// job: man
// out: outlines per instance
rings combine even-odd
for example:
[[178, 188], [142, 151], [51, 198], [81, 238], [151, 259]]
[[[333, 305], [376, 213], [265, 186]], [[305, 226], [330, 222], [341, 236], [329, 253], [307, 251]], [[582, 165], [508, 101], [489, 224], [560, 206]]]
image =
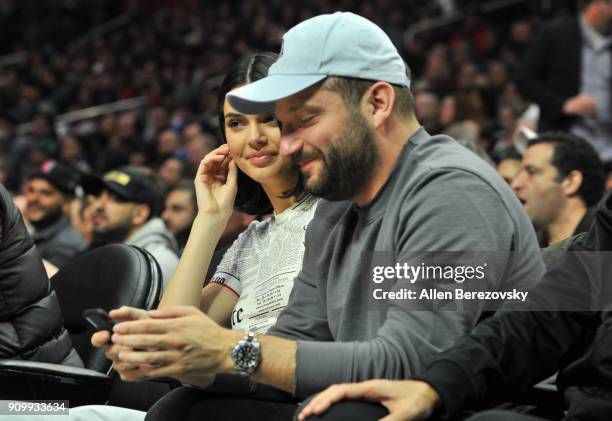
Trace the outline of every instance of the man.
[[[550, 414], [557, 410], [559, 416], [554, 419], [605, 421], [612, 419], [612, 327], [611, 321], [612, 289], [609, 282], [610, 254], [612, 250], [612, 196], [609, 192], [599, 205], [593, 226], [586, 234], [568, 241], [562, 258], [550, 268], [541, 281], [531, 291], [534, 295], [529, 305], [536, 312], [510, 306], [478, 325], [472, 333], [462, 338], [451, 348], [440, 354], [417, 380], [392, 381], [380, 380], [333, 386], [311, 400], [297, 417], [301, 421], [312, 415], [319, 415], [316, 419], [328, 421], [344, 420], [349, 413], [355, 421], [371, 421], [381, 418], [397, 421], [424, 420], [434, 415], [433, 419], [459, 419], [464, 407], [508, 400], [558, 371], [556, 383], [565, 402], [565, 408], [550, 408], [551, 402], [534, 401]], [[469, 421], [544, 421], [544, 418], [507, 411], [488, 411], [471, 417]], [[347, 401], [331, 406], [344, 399], [363, 399], [383, 405]], [[360, 415], [354, 412], [357, 407]]]
[[510, 185], [519, 173], [521, 168], [521, 156], [510, 156], [501, 160], [497, 165], [497, 170], [501, 177]]
[[560, 18], [545, 26], [526, 54], [516, 83], [521, 94], [538, 104], [542, 108], [538, 131], [567, 130], [590, 141], [604, 160], [612, 158], [612, 85], [611, 81], [612, 55], [612, 2], [608, 0], [585, 0], [580, 2], [582, 6], [582, 12], [578, 17]]
[[559, 132], [548, 132], [540, 135], [535, 139], [531, 140], [522, 160], [521, 170], [511, 184], [518, 197], [538, 232], [541, 246], [545, 247], [576, 234], [585, 232], [590, 228], [595, 211], [593, 207], [601, 198], [604, 192], [605, 178], [603, 164], [593, 147], [585, 140], [576, 136]]
[[87, 194], [92, 194], [97, 197], [92, 204], [93, 237], [92, 244], [96, 246], [113, 243], [122, 243], [140, 247], [151, 253], [156, 260], [162, 270], [164, 286], [169, 282], [178, 262], [176, 241], [166, 229], [162, 220], [158, 217], [159, 211], [159, 188], [153, 176], [136, 167], [124, 167], [108, 172], [101, 178], [90, 178], [83, 184]]
[[[70, 335], [62, 325], [62, 312], [55, 291], [51, 288], [39, 254], [24, 225], [21, 214], [14, 204], [8, 191], [0, 183], [0, 291], [2, 295], [2, 323], [0, 323], [0, 358], [18, 359], [68, 365], [82, 367], [82, 362], [72, 345]], [[17, 388], [19, 383], [4, 379], [0, 383], [0, 393], [8, 397], [4, 387]], [[10, 395], [15, 396], [15, 389], [12, 389]]]
[[[256, 336], [221, 328], [196, 309], [180, 307], [149, 312], [150, 318], [116, 324], [109, 351], [123, 379], [187, 374], [200, 385], [213, 373], [239, 374], [302, 398], [335, 382], [386, 376], [397, 378], [422, 371], [433, 352], [450, 346], [458, 336], [472, 328], [480, 317], [483, 303], [465, 303], [463, 311], [416, 311], [408, 300], [389, 300], [378, 307], [367, 291], [372, 285], [370, 267], [376, 251], [392, 262], [414, 262], [412, 251], [500, 250], [500, 254], [488, 265], [490, 288], [522, 288], [541, 275], [543, 268], [533, 230], [516, 197], [494, 169], [447, 136], [430, 137], [415, 119], [406, 66], [386, 34], [370, 21], [348, 12], [310, 18], [285, 34], [281, 56], [264, 79], [230, 92], [228, 102], [241, 113], [256, 114], [274, 110], [282, 126], [281, 153], [294, 159], [302, 171], [305, 189], [321, 198], [316, 215], [308, 227], [303, 268], [296, 279], [289, 303], [268, 335]], [[224, 420], [257, 413], [258, 419], [290, 419], [296, 405], [235, 398], [192, 397], [197, 390], [181, 389], [158, 402], [148, 417], [155, 420], [170, 412], [180, 419], [195, 419], [203, 413]], [[390, 281], [391, 289], [403, 283]], [[144, 332], [156, 331], [155, 339]], [[509, 250], [518, 251], [509, 259]]]
[[[192, 224], [198, 212], [196, 192], [193, 181], [183, 181], [174, 187], [168, 194], [166, 198], [164, 211], [162, 217], [168, 230], [174, 237], [178, 243], [179, 256], [181, 256], [186, 244], [191, 231]], [[241, 232], [245, 230], [256, 217], [235, 210], [232, 214], [215, 250], [205, 281], [210, 280], [223, 256], [229, 247]]]
[[192, 224], [197, 214], [197, 203], [194, 183], [189, 181], [185, 181], [176, 185], [168, 194], [165, 201], [165, 208], [161, 216], [165, 223], [168, 231], [173, 235], [177, 242], [179, 251], [179, 255], [181, 255], [190, 233]]
[[41, 256], [47, 261], [58, 268], [62, 267], [73, 257], [83, 251], [86, 247], [85, 241], [71, 224], [68, 214], [69, 208], [77, 186], [77, 175], [71, 170], [55, 161], [46, 161], [39, 169], [30, 176], [27, 183], [25, 196], [26, 202], [26, 217], [33, 228], [32, 237]]

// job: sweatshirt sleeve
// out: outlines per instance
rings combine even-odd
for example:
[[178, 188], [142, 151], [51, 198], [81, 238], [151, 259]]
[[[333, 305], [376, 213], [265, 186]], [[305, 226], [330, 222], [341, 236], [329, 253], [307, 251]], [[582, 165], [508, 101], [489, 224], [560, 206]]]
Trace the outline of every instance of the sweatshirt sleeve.
[[562, 385], [565, 379], [563, 368], [585, 352], [601, 324], [601, 310], [607, 305], [610, 289], [601, 287], [608, 284], [608, 264], [604, 254], [590, 252], [582, 246], [587, 243], [592, 250], [601, 250], [610, 235], [602, 235], [603, 229], [598, 221], [591, 229], [588, 234], [570, 247], [559, 260], [551, 265], [541, 281], [529, 291], [530, 298], [525, 305], [508, 304], [493, 317], [479, 324], [469, 336], [459, 339], [454, 346], [437, 357], [420, 378], [430, 384], [440, 394], [445, 416], [454, 416], [464, 406], [474, 401], [495, 397], [508, 390], [521, 392], [561, 369], [557, 382]]
[[580, 338], [587, 338], [593, 334], [597, 325], [594, 313], [583, 312], [513, 311], [504, 311], [479, 324], [473, 333], [458, 340], [454, 346], [437, 357], [422, 375], [414, 378], [427, 382], [437, 391], [441, 398], [443, 415], [450, 418], [455, 415], [467, 404], [484, 399], [498, 397], [505, 391], [521, 392], [553, 374], [558, 370], [564, 358], [572, 348], [586, 346], [588, 340], [580, 341]]

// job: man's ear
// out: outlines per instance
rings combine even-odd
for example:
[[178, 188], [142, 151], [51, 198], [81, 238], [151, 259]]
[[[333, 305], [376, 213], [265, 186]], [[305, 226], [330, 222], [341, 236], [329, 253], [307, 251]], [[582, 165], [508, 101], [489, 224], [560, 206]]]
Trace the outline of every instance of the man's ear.
[[137, 204], [134, 208], [132, 214], [132, 226], [140, 226], [147, 222], [151, 214], [151, 210], [148, 204]]
[[568, 197], [576, 195], [581, 186], [583, 182], [583, 174], [579, 171], [573, 170], [564, 178], [561, 184], [564, 194]]
[[384, 124], [392, 113], [395, 105], [396, 97], [395, 92], [392, 85], [386, 82], [379, 81], [369, 87], [364, 96], [366, 102], [365, 105], [365, 114], [372, 122], [375, 128], [378, 128]]

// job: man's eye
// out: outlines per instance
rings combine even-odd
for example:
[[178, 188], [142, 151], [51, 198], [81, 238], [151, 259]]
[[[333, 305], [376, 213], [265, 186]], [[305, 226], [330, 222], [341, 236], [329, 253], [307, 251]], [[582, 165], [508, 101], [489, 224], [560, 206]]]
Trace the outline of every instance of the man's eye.
[[305, 117], [303, 117], [300, 121], [300, 125], [302, 125], [303, 126], [308, 124], [313, 120], [314, 116], [315, 115], [309, 115]]

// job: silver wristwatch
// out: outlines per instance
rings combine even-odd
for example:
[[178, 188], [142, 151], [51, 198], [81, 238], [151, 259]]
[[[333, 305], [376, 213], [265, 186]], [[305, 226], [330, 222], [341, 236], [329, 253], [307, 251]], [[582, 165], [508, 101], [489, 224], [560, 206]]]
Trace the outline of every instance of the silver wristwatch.
[[248, 377], [252, 375], [258, 367], [261, 360], [260, 349], [260, 344], [255, 335], [251, 332], [247, 332], [245, 336], [241, 339], [231, 352], [231, 357], [234, 362], [236, 374], [242, 377]]

